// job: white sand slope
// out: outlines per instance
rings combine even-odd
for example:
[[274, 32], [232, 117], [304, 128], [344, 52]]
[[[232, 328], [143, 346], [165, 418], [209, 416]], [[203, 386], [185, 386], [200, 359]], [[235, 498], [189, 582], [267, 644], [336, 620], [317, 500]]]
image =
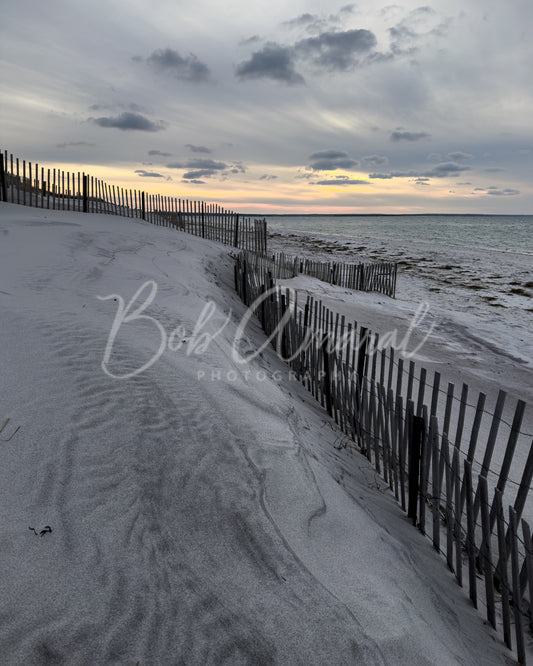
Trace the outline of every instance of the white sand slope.
[[[0, 203], [0, 420], [12, 419], [2, 434], [0, 476], [1, 660], [5, 665], [62, 664], [502, 664], [512, 657], [472, 607], [426, 539], [412, 528], [362, 458], [334, 449], [338, 434], [325, 414], [299, 385], [286, 379], [283, 366], [270, 349], [245, 365], [232, 356], [232, 342], [244, 309], [232, 291], [232, 263], [225, 248], [181, 233], [122, 218], [42, 211]], [[157, 294], [145, 313], [153, 318], [125, 323], [118, 332], [106, 369], [114, 375], [131, 374], [154, 359], [163, 339], [181, 324], [172, 341], [180, 350], [166, 349], [146, 371], [122, 380], [105, 373], [101, 365], [120, 297], [126, 304], [148, 279], [157, 283]], [[222, 330], [199, 354], [200, 331], [192, 332], [207, 301], [217, 305], [201, 332]], [[240, 352], [249, 353], [264, 339], [254, 323]], [[48, 525], [53, 531], [38, 537], [29, 527], [38, 532]]]

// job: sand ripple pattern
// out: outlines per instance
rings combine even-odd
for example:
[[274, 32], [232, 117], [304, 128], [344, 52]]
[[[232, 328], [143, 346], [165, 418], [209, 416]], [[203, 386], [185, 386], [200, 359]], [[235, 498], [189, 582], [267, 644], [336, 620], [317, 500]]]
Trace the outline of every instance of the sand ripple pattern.
[[[53, 523], [53, 538], [39, 541], [41, 570], [30, 572], [29, 580], [34, 584], [31, 607], [11, 606], [3, 624], [3, 647], [8, 663], [43, 664], [145, 663], [222, 664], [327, 663], [352, 663], [369, 656], [379, 664], [379, 651], [366, 639], [348, 610], [315, 581], [283, 542], [261, 503], [261, 480], [243, 453], [244, 442], [235, 435], [230, 418], [205, 399], [199, 383], [175, 380], [170, 371], [150, 371], [128, 380], [128, 385], [106, 376], [100, 368], [103, 335], [91, 330], [80, 331], [65, 315], [54, 322], [18, 321], [35, 343], [44, 347], [41, 372], [62, 370], [54, 379], [65, 402], [57, 441], [42, 442], [42, 465], [36, 474], [31, 505], [43, 507]], [[117, 412], [130, 427], [116, 432], [114, 423]]]

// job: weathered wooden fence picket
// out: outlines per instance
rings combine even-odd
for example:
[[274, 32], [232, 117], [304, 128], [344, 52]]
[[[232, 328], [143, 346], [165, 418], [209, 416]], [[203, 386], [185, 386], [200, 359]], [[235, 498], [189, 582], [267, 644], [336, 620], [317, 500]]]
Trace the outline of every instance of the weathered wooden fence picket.
[[109, 185], [102, 180], [81, 172], [73, 173], [54, 168], [50, 169], [19, 159], [0, 151], [0, 201], [48, 209], [110, 214], [142, 219], [156, 225], [170, 227], [262, 255], [266, 254], [267, 246], [266, 220], [250, 219], [223, 208], [217, 204], [193, 201]]
[[[346, 436], [346, 447], [364, 454], [380, 473], [404, 511], [442, 554], [460, 586], [466, 585], [474, 607], [484, 604], [488, 623], [496, 629], [500, 623], [505, 645], [512, 649], [514, 632], [517, 660], [525, 665], [524, 631], [533, 626], [533, 543], [529, 524], [521, 518], [533, 477], [533, 440], [521, 430], [526, 404], [520, 399], [511, 411], [512, 424], [502, 418], [507, 395], [500, 390], [493, 413], [485, 409], [486, 395], [480, 392], [469, 402], [469, 387], [464, 383], [458, 397], [452, 382], [443, 390], [438, 371], [430, 382], [425, 368], [417, 368], [412, 360], [404, 367], [404, 359], [391, 348], [381, 348], [378, 335], [336, 314], [309, 296], [300, 304], [295, 292], [277, 287], [268, 266], [250, 264], [246, 253], [238, 255], [235, 262], [235, 286], [241, 298], [257, 315], [267, 336], [301, 382], [326, 409]], [[527, 452], [519, 481], [509, 475], [518, 441]], [[493, 457], [496, 449], [506, 452], [495, 470]], [[500, 434], [504, 425], [508, 431], [504, 438]]]
[[268, 257], [255, 258], [252, 253], [246, 253], [246, 260], [249, 267], [258, 271], [269, 270], [274, 278], [285, 279], [295, 277], [300, 274], [304, 274], [338, 286], [354, 290], [378, 292], [389, 296], [394, 297], [396, 292], [397, 264], [384, 262], [351, 264], [338, 262], [320, 262], [300, 257], [277, 253]]

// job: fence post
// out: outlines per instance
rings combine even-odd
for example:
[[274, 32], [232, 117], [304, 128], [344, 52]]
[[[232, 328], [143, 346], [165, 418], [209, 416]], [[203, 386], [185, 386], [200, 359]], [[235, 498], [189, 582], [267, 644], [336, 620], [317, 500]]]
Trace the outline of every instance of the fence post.
[[247, 297], [247, 287], [246, 283], [247, 275], [247, 263], [243, 256], [242, 271], [242, 299], [246, 306], [247, 304], [248, 306]]
[[359, 345], [357, 363], [357, 369], [358, 387], [360, 392], [362, 386], [363, 380], [366, 374], [367, 358], [367, 348], [369, 332], [367, 328], [363, 327], [360, 327]]
[[87, 213], [88, 211], [88, 175], [83, 174], [83, 212]]
[[235, 221], [234, 240], [234, 244], [233, 242], [234, 247], [238, 247], [238, 237], [239, 219], [239, 215], [235, 213]]
[[145, 220], [146, 220], [145, 200], [145, 193], [143, 190], [141, 193], [141, 205], [142, 219]]
[[331, 374], [329, 353], [327, 348], [329, 336], [327, 332], [322, 339], [321, 346], [323, 355], [324, 369], [324, 392], [327, 410], [330, 417], [333, 416], [331, 390]]
[[408, 517], [413, 519], [413, 523], [416, 527], [417, 515], [417, 508], [420, 479], [420, 466], [421, 452], [424, 429], [424, 418], [412, 415], [412, 418], [409, 454], [409, 468], [408, 511]]
[[205, 218], [204, 203], [202, 200], [201, 207], [201, 237], [205, 239]]
[[0, 152], [0, 183], [1, 199], [3, 202], [7, 202], [7, 191], [5, 174], [4, 167], [4, 156]]

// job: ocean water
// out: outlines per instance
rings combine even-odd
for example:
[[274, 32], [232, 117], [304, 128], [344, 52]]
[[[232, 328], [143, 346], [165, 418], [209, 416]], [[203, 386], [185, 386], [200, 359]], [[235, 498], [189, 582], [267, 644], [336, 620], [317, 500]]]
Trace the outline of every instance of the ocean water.
[[424, 241], [451, 246], [468, 246], [473, 248], [522, 253], [533, 255], [533, 216], [434, 215], [299, 215], [279, 216], [267, 216], [269, 228], [274, 231], [293, 231], [325, 234], [360, 240], [380, 240], [395, 243]]
[[505, 354], [533, 367], [533, 216], [422, 215], [291, 215], [287, 216], [267, 216], [270, 251], [282, 250], [295, 254], [345, 262], [392, 261], [399, 263], [397, 300], [409, 302], [428, 302], [436, 318], [440, 318], [444, 325], [467, 328], [472, 338], [482, 339], [499, 348]]
[[533, 308], [533, 216], [413, 215], [390, 216], [386, 215], [358, 216], [337, 215], [267, 216], [271, 250], [291, 246], [293, 253], [313, 254], [340, 261], [396, 261], [402, 274], [425, 278], [429, 292], [437, 293], [441, 290], [463, 289], [465, 297], [470, 292], [478, 292], [479, 299], [492, 308], [516, 307], [527, 311]]

